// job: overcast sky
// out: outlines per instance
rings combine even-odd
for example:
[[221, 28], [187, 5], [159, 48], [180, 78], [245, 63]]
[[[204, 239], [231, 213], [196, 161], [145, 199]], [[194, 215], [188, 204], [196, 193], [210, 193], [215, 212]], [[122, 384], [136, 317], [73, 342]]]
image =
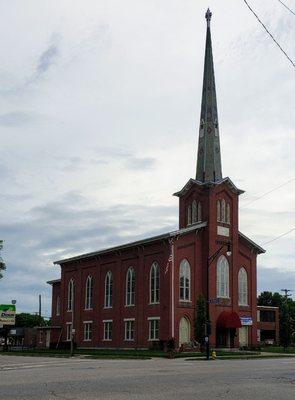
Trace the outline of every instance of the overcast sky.
[[[212, 32], [222, 152], [223, 176], [229, 176], [237, 186], [246, 191], [240, 198], [240, 230], [261, 245], [295, 226], [295, 111], [295, 90], [294, 69], [266, 34], [242, 1], [198, 0], [84, 0], [2, 1], [0, 5], [0, 116], [1, 156], [0, 160], [1, 194], [0, 238], [6, 240], [2, 255], [7, 263], [7, 270], [0, 284], [0, 304], [17, 299], [18, 311], [38, 311], [38, 293], [43, 294], [43, 314], [50, 315], [51, 291], [45, 281], [60, 277], [60, 269], [52, 264], [54, 260], [118, 244], [178, 228], [178, 199], [172, 196], [195, 173], [206, 26], [204, 15], [209, 4], [213, 12]], [[295, 289], [294, 232], [265, 246], [267, 253], [258, 257], [258, 290]], [[251, 0], [251, 4], [294, 60], [295, 17], [276, 0]], [[261, 198], [257, 198], [279, 186], [281, 187]], [[285, 1], [293, 9], [294, 1]]]

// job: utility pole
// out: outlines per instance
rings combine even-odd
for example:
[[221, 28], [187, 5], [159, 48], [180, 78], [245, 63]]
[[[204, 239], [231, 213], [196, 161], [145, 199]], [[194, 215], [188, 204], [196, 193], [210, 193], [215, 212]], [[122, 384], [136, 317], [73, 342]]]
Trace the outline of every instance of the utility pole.
[[41, 313], [41, 294], [39, 294], [39, 316], [40, 318], [42, 314]]

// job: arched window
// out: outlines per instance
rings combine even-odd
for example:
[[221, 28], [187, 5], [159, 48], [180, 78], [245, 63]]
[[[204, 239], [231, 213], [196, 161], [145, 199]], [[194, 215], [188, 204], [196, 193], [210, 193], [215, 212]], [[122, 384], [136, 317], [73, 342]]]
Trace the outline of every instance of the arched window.
[[225, 256], [220, 256], [217, 262], [217, 280], [216, 284], [217, 288], [217, 297], [220, 298], [229, 298], [229, 265], [228, 261]]
[[157, 262], [153, 262], [153, 263], [150, 270], [150, 303], [152, 304], [159, 303], [159, 266]]
[[221, 202], [221, 222], [226, 222], [226, 204], [224, 198]]
[[217, 202], [217, 221], [220, 222], [221, 220], [221, 203], [219, 199]]
[[244, 267], [241, 267], [238, 274], [238, 299], [239, 305], [248, 305], [248, 284], [247, 273]]
[[230, 223], [230, 205], [231, 204], [227, 203], [226, 208], [226, 221], [229, 225]]
[[60, 316], [60, 296], [57, 296], [56, 301], [56, 316]]
[[130, 267], [127, 272], [126, 277], [126, 304], [127, 306], [131, 306], [135, 304], [135, 272], [133, 268], [131, 267]]
[[187, 225], [191, 225], [192, 221], [192, 208], [190, 204], [187, 209]]
[[197, 221], [200, 222], [202, 221], [202, 206], [201, 202], [198, 202], [197, 213]]
[[197, 218], [198, 216], [197, 203], [195, 199], [192, 204], [192, 222], [193, 224], [197, 222], [198, 218]]
[[93, 297], [93, 279], [91, 275], [88, 275], [86, 282], [85, 299], [85, 309], [92, 309]]
[[104, 307], [106, 308], [110, 308], [112, 307], [112, 303], [113, 285], [113, 279], [112, 272], [110, 271], [108, 271], [105, 278], [105, 296]]
[[191, 300], [190, 299], [190, 265], [186, 259], [185, 259], [181, 261], [180, 266], [179, 282], [180, 288], [180, 300], [187, 301]]
[[68, 295], [67, 310], [69, 311], [73, 311], [74, 299], [74, 280], [75, 279], [71, 278], [68, 284]]

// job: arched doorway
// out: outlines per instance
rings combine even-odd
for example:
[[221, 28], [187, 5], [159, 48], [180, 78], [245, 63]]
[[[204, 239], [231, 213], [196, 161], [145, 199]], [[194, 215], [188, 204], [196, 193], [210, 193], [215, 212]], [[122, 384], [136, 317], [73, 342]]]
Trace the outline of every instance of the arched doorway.
[[188, 319], [184, 317], [182, 317], [179, 324], [179, 345], [185, 344], [189, 342], [190, 340], [190, 323]]

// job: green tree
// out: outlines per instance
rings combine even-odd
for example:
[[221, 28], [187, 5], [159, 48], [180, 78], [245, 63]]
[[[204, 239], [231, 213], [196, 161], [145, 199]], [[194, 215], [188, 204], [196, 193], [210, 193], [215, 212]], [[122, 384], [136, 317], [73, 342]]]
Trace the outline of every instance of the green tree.
[[[0, 255], [0, 280], [3, 276], [2, 271], [6, 270], [6, 265], [4, 261]], [[0, 251], [2, 250], [3, 246], [3, 240], [0, 240]]]
[[19, 313], [21, 314], [16, 314], [15, 321], [15, 326], [18, 327], [32, 327], [48, 325], [48, 321], [45, 321], [44, 318], [38, 315], [34, 314], [24, 313]]
[[202, 345], [204, 344], [205, 336], [206, 313], [206, 304], [204, 296], [201, 293], [198, 298], [196, 307], [195, 328], [195, 339]]

